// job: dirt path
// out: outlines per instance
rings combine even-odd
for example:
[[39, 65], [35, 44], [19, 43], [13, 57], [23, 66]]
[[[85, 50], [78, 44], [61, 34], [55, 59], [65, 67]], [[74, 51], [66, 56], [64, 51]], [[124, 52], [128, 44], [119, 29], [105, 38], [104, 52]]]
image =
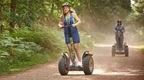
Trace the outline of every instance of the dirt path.
[[67, 76], [61, 76], [58, 71], [57, 66], [57, 62], [52, 64], [46, 64], [37, 68], [29, 70], [26, 71], [18, 74], [16, 74], [9, 76], [2, 76], [1, 75], [0, 80], [144, 80], [144, 54], [142, 54], [136, 49], [130, 49], [130, 56], [128, 57], [123, 57], [122, 55], [114, 57], [111, 57], [111, 48], [104, 48], [100, 47], [95, 49], [94, 54], [95, 68], [93, 75], [87, 76], [85, 76], [83, 72], [69, 72], [69, 75]]

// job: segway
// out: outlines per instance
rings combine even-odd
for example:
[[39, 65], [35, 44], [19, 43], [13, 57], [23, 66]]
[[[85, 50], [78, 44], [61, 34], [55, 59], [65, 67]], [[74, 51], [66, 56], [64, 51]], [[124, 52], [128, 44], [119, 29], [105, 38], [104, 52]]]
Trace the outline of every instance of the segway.
[[123, 39], [122, 34], [120, 31], [118, 31], [116, 37], [117, 41], [116, 42], [112, 47], [112, 57], [114, 57], [116, 53], [117, 54], [125, 54], [125, 57], [128, 57], [129, 55], [129, 48], [127, 44], [125, 43], [127, 42], [123, 43], [122, 39], [123, 41], [122, 37]]
[[76, 63], [75, 58], [76, 60], [75, 55], [73, 52], [72, 61], [72, 65], [70, 65], [70, 59], [68, 55], [68, 52], [65, 52], [63, 53], [61, 58], [58, 64], [58, 69], [60, 74], [63, 75], [68, 75], [68, 72], [71, 71], [82, 71], [86, 74], [84, 75], [91, 75], [93, 73], [94, 67], [94, 62], [92, 56], [93, 55], [88, 52], [90, 51], [86, 51], [83, 53], [82, 60], [82, 67], [76, 65]]

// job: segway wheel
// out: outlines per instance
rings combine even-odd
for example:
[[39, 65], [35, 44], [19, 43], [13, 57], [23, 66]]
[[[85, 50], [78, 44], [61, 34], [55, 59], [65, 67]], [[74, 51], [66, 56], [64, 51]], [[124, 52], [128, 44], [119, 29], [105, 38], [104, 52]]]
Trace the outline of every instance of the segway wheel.
[[64, 57], [62, 57], [59, 62], [58, 66], [59, 72], [61, 75], [67, 75], [69, 71], [69, 63], [68, 59], [67, 59]]
[[128, 46], [125, 46], [125, 56], [128, 57], [129, 55], [129, 50]]
[[88, 55], [86, 55], [83, 59], [82, 63], [83, 65], [83, 70], [86, 76], [87, 75], [91, 75], [93, 73], [94, 67], [94, 62], [92, 56]]
[[115, 46], [112, 46], [112, 57], [116, 56], [115, 55]]

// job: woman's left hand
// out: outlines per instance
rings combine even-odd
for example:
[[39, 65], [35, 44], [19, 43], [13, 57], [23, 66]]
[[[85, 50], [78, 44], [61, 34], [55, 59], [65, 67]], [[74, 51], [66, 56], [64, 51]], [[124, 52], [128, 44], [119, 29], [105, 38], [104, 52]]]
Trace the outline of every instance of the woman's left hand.
[[77, 24], [72, 24], [73, 27], [77, 26], [75, 25]]

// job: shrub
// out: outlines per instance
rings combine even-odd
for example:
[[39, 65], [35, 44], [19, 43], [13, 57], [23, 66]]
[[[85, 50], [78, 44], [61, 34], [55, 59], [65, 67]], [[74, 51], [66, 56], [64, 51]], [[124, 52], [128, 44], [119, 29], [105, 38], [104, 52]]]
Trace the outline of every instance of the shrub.
[[13, 37], [19, 37], [24, 39], [24, 41], [31, 42], [33, 42], [43, 47], [44, 49], [50, 51], [48, 52], [52, 52], [55, 51], [53, 52], [57, 51], [57, 52], [61, 51], [64, 47], [64, 43], [61, 35], [62, 35], [59, 31], [55, 29], [50, 29], [52, 28], [44, 30], [42, 29], [36, 29], [34, 30], [26, 28], [22, 28], [11, 35], [15, 36]]

